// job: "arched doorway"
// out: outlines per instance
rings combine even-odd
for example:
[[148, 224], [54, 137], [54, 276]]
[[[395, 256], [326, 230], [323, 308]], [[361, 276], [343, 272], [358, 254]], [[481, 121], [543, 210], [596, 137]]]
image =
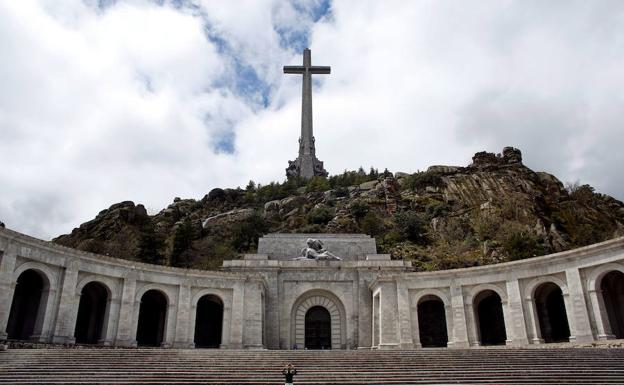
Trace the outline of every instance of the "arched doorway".
[[160, 346], [164, 340], [164, 336], [168, 303], [167, 299], [163, 293], [157, 290], [150, 290], [142, 295], [139, 313], [137, 332], [137, 344], [140, 346]]
[[221, 344], [223, 316], [223, 303], [219, 298], [213, 295], [205, 295], [199, 299], [197, 304], [195, 328], [194, 342], [196, 347], [201, 348], [219, 348]]
[[618, 339], [624, 338], [624, 274], [619, 271], [611, 271], [602, 278], [600, 286], [611, 331]]
[[102, 333], [105, 322], [106, 310], [109, 298], [108, 290], [103, 284], [96, 282], [91, 282], [82, 287], [76, 323], [75, 334], [76, 343], [91, 344], [97, 344], [102, 337]]
[[542, 339], [547, 343], [556, 342], [562, 342], [569, 341], [570, 332], [562, 290], [559, 286], [551, 282], [541, 284], [535, 291], [534, 297]]
[[448, 337], [446, 321], [445, 308], [443, 301], [437, 297], [432, 295], [425, 297], [419, 301], [417, 309], [418, 315], [418, 321], [420, 341], [422, 347], [446, 347], [448, 343]]
[[477, 295], [474, 300], [474, 305], [477, 327], [479, 334], [479, 340], [481, 345], [504, 345], [506, 340], [506, 334], [503, 311], [501, 298], [494, 290], [484, 290]]
[[313, 306], [305, 313], [305, 349], [331, 349], [331, 317], [328, 310], [321, 306]]
[[30, 338], [35, 334], [42, 331], [36, 329], [41, 327], [39, 320], [43, 318], [44, 306], [46, 302], [47, 298], [42, 298], [49, 285], [46, 278], [40, 273], [34, 270], [30, 269], [20, 274], [17, 280], [10, 312], [7, 327], [8, 339], [26, 340]]

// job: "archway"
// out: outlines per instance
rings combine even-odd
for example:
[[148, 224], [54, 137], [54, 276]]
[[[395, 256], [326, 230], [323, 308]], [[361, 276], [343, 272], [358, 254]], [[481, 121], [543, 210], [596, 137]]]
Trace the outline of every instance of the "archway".
[[305, 338], [306, 332], [306, 316], [312, 307], [319, 306], [327, 310], [330, 316], [331, 337], [331, 349], [345, 349], [347, 346], [346, 314], [344, 306], [338, 297], [332, 293], [324, 290], [315, 289], [302, 294], [294, 303], [291, 312], [291, 335], [290, 346], [296, 349], [300, 349], [306, 346]]
[[546, 282], [537, 287], [535, 291], [534, 297], [542, 339], [547, 343], [556, 342], [562, 342], [569, 341], [570, 332], [564, 300], [561, 288], [553, 282]]
[[448, 343], [448, 337], [446, 321], [445, 308], [443, 301], [438, 297], [431, 295], [427, 295], [420, 300], [417, 307], [420, 342], [423, 347], [446, 347]]
[[8, 339], [27, 340], [39, 331], [36, 330], [39, 319], [44, 318], [41, 313], [45, 311], [41, 305], [47, 301], [42, 301], [44, 293], [49, 286], [46, 278], [40, 273], [32, 269], [28, 269], [19, 275], [16, 285], [7, 326]]
[[150, 290], [142, 295], [139, 313], [137, 332], [137, 344], [140, 346], [160, 346], [164, 340], [164, 336], [168, 303], [167, 299], [163, 293], [157, 290]]
[[201, 348], [220, 348], [222, 337], [223, 311], [223, 302], [217, 297], [213, 295], [205, 295], [199, 299], [197, 304], [195, 328], [194, 342], [196, 347]]
[[305, 349], [331, 349], [331, 317], [328, 310], [321, 306], [316, 306], [309, 308], [305, 315]]
[[102, 337], [102, 333], [105, 322], [106, 310], [109, 298], [108, 290], [103, 284], [94, 281], [85, 285], [81, 291], [75, 330], [75, 335], [76, 343], [91, 344], [97, 344]]
[[611, 271], [602, 278], [600, 285], [611, 331], [618, 339], [624, 338], [624, 274], [619, 271]]
[[484, 290], [477, 295], [474, 300], [474, 306], [476, 318], [477, 328], [481, 345], [504, 345], [506, 340], [506, 333], [501, 297], [494, 290]]

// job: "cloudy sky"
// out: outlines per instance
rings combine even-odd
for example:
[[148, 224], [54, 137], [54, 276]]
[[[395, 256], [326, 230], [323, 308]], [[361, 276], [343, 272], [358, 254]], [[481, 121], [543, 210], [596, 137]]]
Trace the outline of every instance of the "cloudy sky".
[[24, 0], [0, 1], [0, 218], [10, 228], [45, 239], [67, 232], [117, 201], [128, 200], [144, 204], [153, 214], [178, 197], [199, 199], [214, 187], [244, 187], [251, 178], [260, 183], [283, 180], [287, 161], [296, 158], [300, 127], [301, 77], [281, 74], [283, 64], [300, 64], [302, 48], [311, 47], [313, 64], [332, 66], [332, 74], [316, 76], [313, 100], [317, 154], [331, 174], [361, 166], [411, 172], [436, 164], [466, 165], [476, 151], [500, 152], [506, 144], [520, 148], [529, 168], [551, 172], [565, 182], [589, 183], [599, 191], [624, 200], [624, 1], [548, 0], [398, 1], [148, 0]]

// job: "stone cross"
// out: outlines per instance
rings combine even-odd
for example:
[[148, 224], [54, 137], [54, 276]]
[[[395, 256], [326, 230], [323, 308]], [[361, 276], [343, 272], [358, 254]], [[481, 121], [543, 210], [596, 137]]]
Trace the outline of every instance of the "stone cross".
[[303, 74], [302, 100], [301, 133], [299, 141], [299, 157], [294, 161], [289, 161], [289, 166], [287, 170], [287, 177], [297, 176], [308, 179], [314, 176], [327, 176], [327, 172], [324, 170], [322, 162], [317, 159], [315, 155], [315, 148], [313, 132], [312, 115], [312, 93], [311, 74], [330, 74], [330, 66], [311, 66], [311, 50], [306, 48], [303, 53], [303, 66], [284, 66], [283, 71], [287, 74]]

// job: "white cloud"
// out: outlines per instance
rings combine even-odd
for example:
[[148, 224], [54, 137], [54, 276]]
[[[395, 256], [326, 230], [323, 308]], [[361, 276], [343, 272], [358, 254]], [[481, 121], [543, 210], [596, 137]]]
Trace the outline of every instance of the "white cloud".
[[[317, 153], [332, 174], [363, 165], [411, 172], [435, 164], [467, 164], [476, 150], [500, 151], [505, 144], [520, 147], [530, 168], [552, 172], [565, 181], [579, 180], [624, 199], [624, 179], [617, 167], [623, 163], [620, 115], [623, 108], [624, 4], [617, 2], [473, 1], [469, 2], [337, 1], [331, 4], [331, 13], [314, 23], [319, 2], [247, 1], [232, 2], [192, 1], [160, 6], [147, 0], [119, 1], [101, 10], [95, 2], [26, 0], [0, 3], [0, 44], [3, 48], [0, 78], [0, 218], [11, 228], [45, 238], [68, 232], [114, 202], [131, 199], [152, 208], [162, 208], [176, 196], [200, 198], [212, 188], [243, 185], [251, 178], [261, 183], [282, 179], [287, 160], [296, 158], [300, 116], [300, 78], [281, 74], [281, 65], [300, 63], [301, 55], [294, 49], [309, 33], [314, 64], [332, 66], [332, 75], [319, 76], [313, 96]], [[234, 154], [217, 150], [230, 135], [234, 135]]]

